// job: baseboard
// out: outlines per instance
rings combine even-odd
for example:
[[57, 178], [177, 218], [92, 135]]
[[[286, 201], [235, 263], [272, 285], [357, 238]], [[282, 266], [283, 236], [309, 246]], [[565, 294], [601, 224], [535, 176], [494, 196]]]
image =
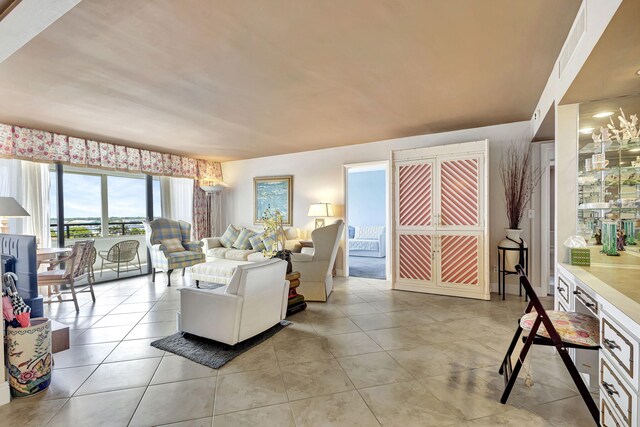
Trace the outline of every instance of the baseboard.
[[9, 385], [7, 381], [4, 381], [6, 382], [0, 383], [0, 406], [4, 405], [10, 402], [10, 392]]

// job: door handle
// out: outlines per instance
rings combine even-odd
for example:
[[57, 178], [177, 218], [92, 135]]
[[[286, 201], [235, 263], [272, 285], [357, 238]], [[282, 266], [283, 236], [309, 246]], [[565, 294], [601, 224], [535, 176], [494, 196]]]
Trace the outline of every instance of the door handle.
[[614, 388], [613, 384], [610, 384], [604, 381], [602, 381], [602, 384], [605, 390], [609, 396], [618, 395], [619, 395], [619, 392]]
[[607, 338], [603, 339], [603, 344], [604, 342], [605, 346], [611, 350], [617, 349], [621, 349], [621, 348], [614, 340], [606, 339]]

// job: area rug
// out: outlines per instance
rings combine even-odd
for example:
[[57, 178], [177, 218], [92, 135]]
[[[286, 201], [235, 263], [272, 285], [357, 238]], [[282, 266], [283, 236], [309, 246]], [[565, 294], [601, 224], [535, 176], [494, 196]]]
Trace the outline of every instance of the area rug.
[[269, 329], [253, 337], [232, 346], [222, 343], [186, 333], [179, 332], [164, 338], [151, 342], [150, 345], [161, 350], [167, 351], [186, 358], [197, 363], [216, 369], [221, 367], [238, 356], [271, 337], [291, 323], [291, 322], [284, 320]]
[[357, 277], [386, 280], [385, 265], [385, 258], [350, 256], [349, 259], [349, 275], [353, 277]]

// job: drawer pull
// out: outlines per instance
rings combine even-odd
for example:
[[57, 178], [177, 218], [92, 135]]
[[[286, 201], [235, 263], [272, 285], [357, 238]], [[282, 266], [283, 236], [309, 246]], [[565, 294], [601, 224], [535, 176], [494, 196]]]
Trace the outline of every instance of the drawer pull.
[[561, 287], [558, 287], [558, 292], [560, 293], [564, 293], [565, 291], [565, 289]]
[[609, 339], [604, 338], [603, 341], [606, 347], [610, 349], [610, 350], [619, 349], [620, 351], [621, 347], [614, 341]]
[[587, 302], [584, 304], [588, 307], [593, 308], [595, 307], [595, 304], [594, 303]]
[[613, 385], [603, 381], [602, 384], [605, 390], [609, 396], [618, 395], [619, 395], [619, 392], [616, 390], [615, 389]]
[[575, 295], [579, 295], [582, 293], [578, 290], [576, 290], [572, 293]]

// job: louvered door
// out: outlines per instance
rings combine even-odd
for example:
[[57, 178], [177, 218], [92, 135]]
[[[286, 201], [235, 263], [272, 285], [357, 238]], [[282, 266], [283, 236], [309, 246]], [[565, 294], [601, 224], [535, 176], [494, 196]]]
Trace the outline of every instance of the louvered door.
[[[486, 140], [481, 142], [414, 150], [409, 153], [394, 154], [395, 182], [395, 200], [394, 243], [395, 263], [394, 288], [484, 299], [489, 299], [489, 285], [487, 275], [486, 240], [487, 236], [486, 213]], [[422, 155], [420, 159], [410, 158]]]
[[435, 284], [436, 275], [433, 269], [435, 256], [434, 247], [435, 222], [434, 213], [434, 200], [433, 185], [436, 165], [434, 160], [422, 160], [405, 162], [397, 166], [395, 172], [396, 192], [398, 196], [396, 223], [396, 274], [399, 279], [407, 283], [424, 284]]

